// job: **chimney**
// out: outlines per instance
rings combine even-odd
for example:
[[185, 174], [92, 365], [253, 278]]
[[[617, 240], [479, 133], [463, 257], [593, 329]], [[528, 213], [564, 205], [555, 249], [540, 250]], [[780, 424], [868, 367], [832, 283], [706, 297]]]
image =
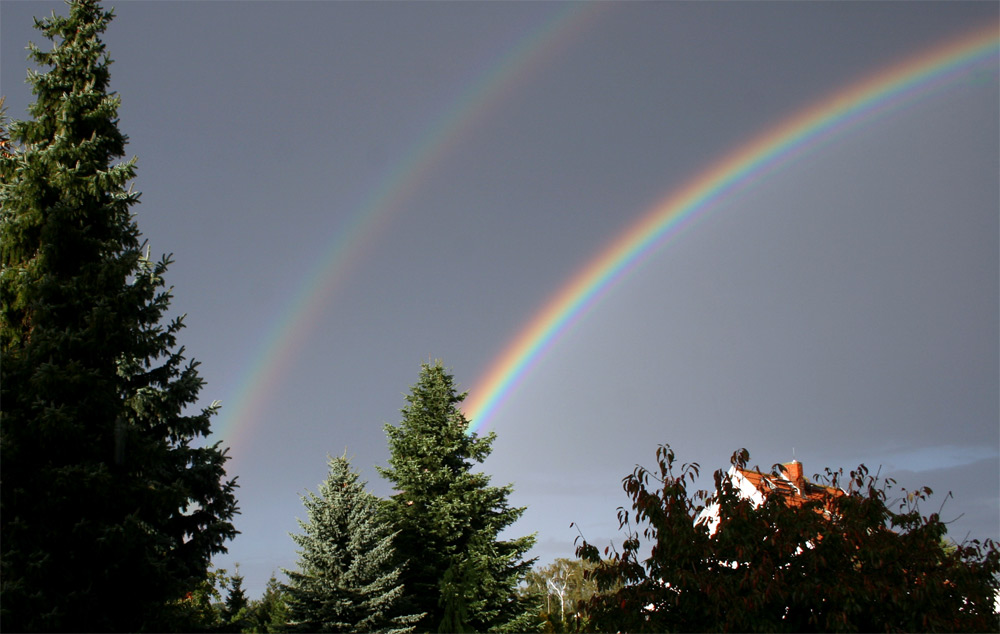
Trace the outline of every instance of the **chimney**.
[[798, 488], [801, 494], [805, 495], [805, 479], [803, 475], [803, 471], [802, 464], [796, 460], [789, 463], [786, 463], [782, 466], [788, 479]]

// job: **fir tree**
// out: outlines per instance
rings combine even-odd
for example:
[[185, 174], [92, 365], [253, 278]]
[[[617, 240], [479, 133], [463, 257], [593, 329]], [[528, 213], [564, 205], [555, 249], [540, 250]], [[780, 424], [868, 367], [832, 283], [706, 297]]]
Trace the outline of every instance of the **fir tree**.
[[229, 579], [228, 595], [221, 611], [222, 629], [229, 632], [241, 632], [245, 629], [249, 628], [251, 624], [249, 614], [249, 602], [243, 588], [244, 577], [239, 573], [238, 564], [234, 573]]
[[525, 508], [511, 508], [507, 501], [513, 486], [489, 487], [489, 476], [471, 470], [490, 454], [495, 433], [483, 437], [468, 433], [468, 422], [458, 407], [466, 395], [457, 393], [452, 378], [440, 363], [423, 365], [418, 384], [411, 389], [400, 426], [385, 425], [390, 447], [390, 468], [379, 470], [399, 491], [383, 507], [400, 534], [397, 542], [404, 568], [403, 582], [413, 611], [427, 613], [417, 626], [424, 630], [457, 631], [525, 631], [534, 621], [530, 605], [514, 591], [534, 561], [522, 559], [534, 542], [533, 536], [501, 541], [497, 536], [521, 516]]
[[6, 631], [43, 629], [68, 631], [164, 629], [172, 625], [165, 606], [174, 605], [206, 577], [210, 557], [237, 533], [230, 521], [236, 511], [233, 482], [225, 480], [225, 453], [217, 446], [197, 446], [198, 439], [208, 435], [215, 406], [190, 413], [203, 381], [175, 344], [180, 318], [161, 325], [171, 297], [162, 280], [170, 258], [149, 261], [129, 209], [139, 201], [127, 184], [135, 177], [135, 159], [119, 163], [127, 140], [117, 127], [118, 96], [109, 92], [109, 61], [100, 38], [112, 17], [92, 0], [71, 3], [68, 15], [36, 21], [36, 25], [53, 44], [49, 52], [30, 46], [30, 57], [48, 72], [28, 74], [36, 100], [29, 110], [32, 120], [10, 124], [14, 151], [0, 153], [0, 332], [2, 411], [0, 434], [3, 493], [0, 503], [2, 542], [2, 624]]
[[299, 522], [304, 534], [291, 536], [300, 547], [298, 569], [286, 572], [290, 580], [286, 588], [290, 627], [294, 631], [317, 632], [410, 632], [419, 616], [405, 615], [399, 609], [403, 592], [395, 562], [394, 533], [379, 512], [379, 500], [366, 490], [357, 473], [352, 470], [345, 456], [329, 460], [329, 477], [319, 485], [319, 496], [311, 492], [302, 498], [309, 519]]
[[260, 600], [252, 601], [249, 608], [249, 623], [243, 631], [259, 633], [282, 632], [287, 631], [287, 607], [285, 599], [285, 592], [273, 573], [266, 585], [264, 593]]

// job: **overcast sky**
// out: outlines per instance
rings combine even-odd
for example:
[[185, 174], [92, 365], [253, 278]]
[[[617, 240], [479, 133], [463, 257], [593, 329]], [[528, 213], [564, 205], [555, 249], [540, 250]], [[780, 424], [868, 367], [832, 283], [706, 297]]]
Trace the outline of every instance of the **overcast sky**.
[[[539, 2], [121, 2], [106, 37], [129, 155], [138, 155], [138, 225], [156, 253], [173, 253], [174, 310], [188, 315], [181, 341], [201, 364], [205, 402], [223, 401], [216, 428], [231, 451], [230, 473], [239, 476], [240, 535], [215, 562], [230, 569], [238, 561], [252, 596], [259, 596], [269, 575], [296, 562], [291, 533], [304, 512], [299, 496], [326, 477], [326, 455], [347, 452], [376, 494], [389, 493], [373, 468], [388, 459], [383, 424], [394, 423], [422, 362], [441, 358], [465, 390], [475, 384], [550, 297], [607, 244], [667, 195], [756, 134], [861, 78], [998, 19], [997, 3], [637, 3], [586, 5]], [[497, 484], [514, 483], [513, 503], [529, 507], [514, 533], [537, 533], [540, 563], [573, 555], [574, 521], [592, 543], [620, 542], [614, 510], [628, 502], [619, 483], [638, 463], [652, 465], [657, 443], [671, 443], [682, 462], [696, 461], [708, 475], [744, 446], [761, 467], [798, 458], [807, 474], [865, 463], [909, 488], [929, 485], [936, 493], [925, 513], [942, 510], [953, 538], [1000, 538], [1000, 371], [1000, 182], [1000, 88], [996, 59], [824, 144], [700, 216], [610, 290], [547, 351], [487, 424], [499, 436], [484, 467]], [[2, 89], [12, 118], [26, 117], [25, 44], [44, 40], [30, 23], [62, 3], [2, 1]]]

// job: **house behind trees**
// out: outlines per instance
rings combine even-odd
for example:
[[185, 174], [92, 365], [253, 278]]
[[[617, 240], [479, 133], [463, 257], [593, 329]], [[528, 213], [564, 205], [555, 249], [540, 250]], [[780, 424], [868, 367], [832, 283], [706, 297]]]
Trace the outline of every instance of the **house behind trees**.
[[[768, 496], [777, 495], [788, 507], [799, 508], [810, 502], [819, 502], [819, 511], [827, 518], [831, 516], [833, 501], [846, 493], [837, 487], [818, 484], [810, 481], [805, 477], [802, 463], [792, 459], [790, 463], [777, 464], [773, 474], [764, 473], [759, 470], [733, 465], [725, 475], [740, 497], [749, 501], [756, 507], [763, 505]], [[708, 522], [711, 535], [716, 532], [720, 520], [718, 503], [714, 501], [709, 503], [699, 516], [696, 522]]]

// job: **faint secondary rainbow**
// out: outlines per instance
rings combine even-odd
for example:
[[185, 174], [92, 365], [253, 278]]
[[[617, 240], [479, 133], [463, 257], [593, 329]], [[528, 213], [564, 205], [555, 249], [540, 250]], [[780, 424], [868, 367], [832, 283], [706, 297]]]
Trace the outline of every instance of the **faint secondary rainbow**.
[[470, 421], [469, 433], [481, 431], [507, 397], [545, 351], [622, 276], [700, 212], [709, 209], [749, 183], [767, 175], [796, 156], [836, 134], [950, 82], [980, 63], [997, 60], [1000, 30], [993, 24], [921, 53], [837, 91], [731, 151], [660, 202], [616, 238], [562, 287], [515, 337], [474, 385], [464, 409]]
[[299, 352], [316, 332], [332, 296], [358, 262], [364, 257], [375, 237], [453, 147], [461, 143], [462, 135], [495, 108], [540, 65], [586, 30], [603, 8], [603, 3], [566, 3], [545, 20], [523, 34], [469, 81], [448, 108], [430, 123], [416, 141], [378, 180], [378, 184], [353, 214], [349, 223], [334, 235], [266, 334], [235, 384], [235, 392], [227, 401], [235, 405], [223, 409], [212, 436], [234, 447], [239, 439], [248, 435]]

